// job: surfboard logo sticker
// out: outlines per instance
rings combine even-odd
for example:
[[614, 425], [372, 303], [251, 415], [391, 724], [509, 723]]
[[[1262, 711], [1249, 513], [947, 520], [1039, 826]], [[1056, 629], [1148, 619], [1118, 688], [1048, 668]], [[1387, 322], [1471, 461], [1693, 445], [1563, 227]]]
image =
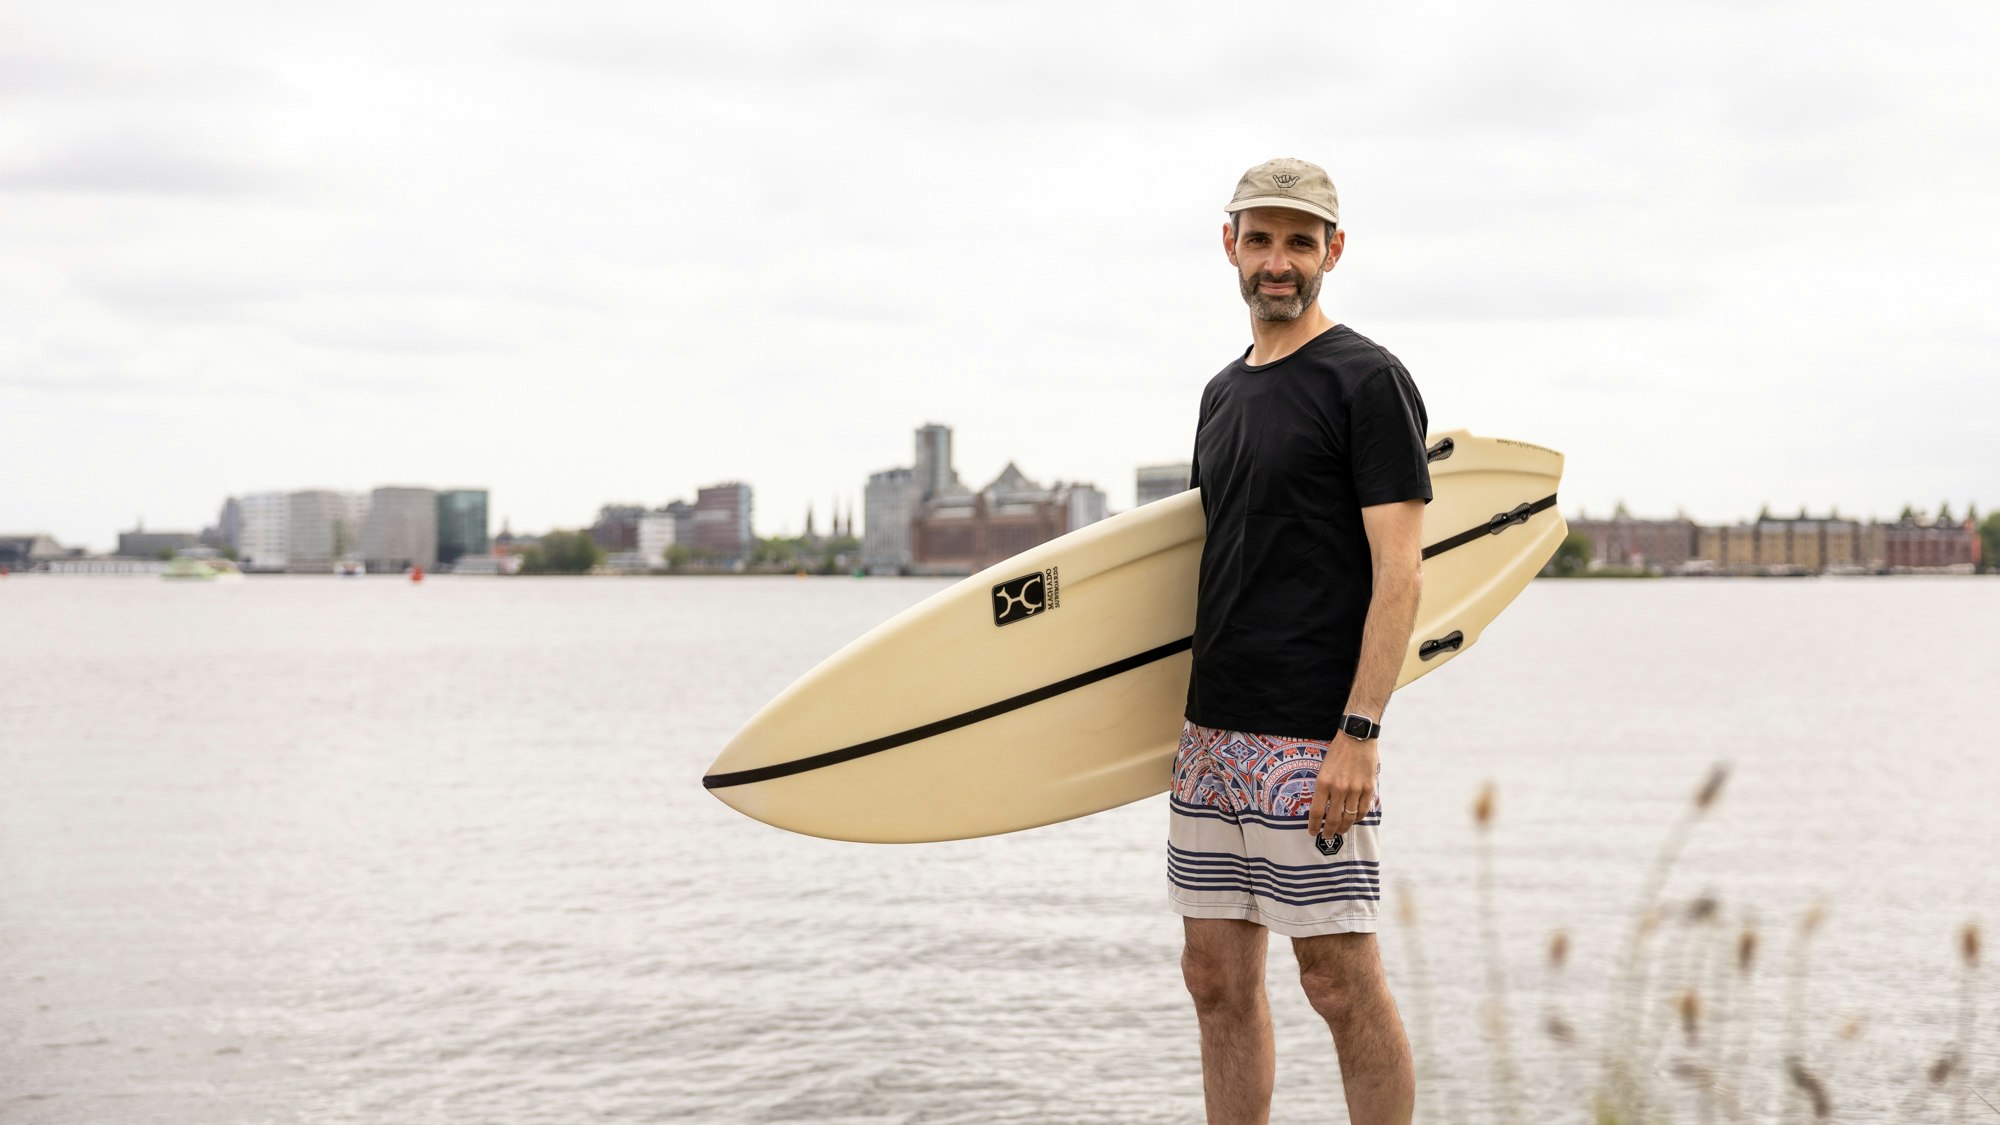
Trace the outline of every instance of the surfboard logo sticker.
[[994, 622], [996, 626], [1009, 625], [1059, 607], [1059, 568], [1052, 567], [1045, 570], [1030, 573], [992, 587]]

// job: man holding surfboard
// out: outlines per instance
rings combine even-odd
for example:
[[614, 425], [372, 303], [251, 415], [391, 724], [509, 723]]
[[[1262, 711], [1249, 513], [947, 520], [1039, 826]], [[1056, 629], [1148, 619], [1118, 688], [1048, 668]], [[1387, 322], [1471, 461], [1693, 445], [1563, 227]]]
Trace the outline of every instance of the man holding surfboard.
[[1275, 1050], [1263, 978], [1269, 930], [1292, 937], [1307, 998], [1332, 1030], [1352, 1122], [1409, 1122], [1415, 1081], [1407, 1039], [1385, 980], [1375, 938], [1380, 892], [1379, 726], [1411, 637], [1421, 584], [1423, 510], [1430, 497], [1424, 404], [1406, 370], [1387, 350], [1327, 317], [1317, 302], [1322, 280], [1345, 248], [1335, 188], [1322, 168], [1281, 158], [1249, 170], [1238, 183], [1221, 237], [1251, 316], [1253, 344], [1209, 382], [1202, 395], [1191, 484], [1201, 489], [1207, 536], [1201, 560], [1186, 719], [1175, 763], [1169, 847], [1170, 898], [1185, 927], [1183, 971], [1198, 1017], [1209, 1122], [1265, 1122], [1275, 1075]]

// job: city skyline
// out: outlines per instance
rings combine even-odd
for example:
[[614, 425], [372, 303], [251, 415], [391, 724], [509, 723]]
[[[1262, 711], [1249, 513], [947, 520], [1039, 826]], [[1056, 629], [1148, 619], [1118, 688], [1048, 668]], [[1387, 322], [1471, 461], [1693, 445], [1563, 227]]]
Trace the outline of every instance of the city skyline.
[[1298, 40], [1330, 44], [1308, 87], [1319, 112], [1239, 113], [1260, 70], [1196, 13], [1130, 5], [924, 9], [871, 18], [822, 7], [431, 10], [399, 21], [396, 34], [316, 8], [113, 4], [16, 12], [0, 99], [12, 132], [0, 158], [0, 446], [13, 466], [61, 466], [0, 491], [0, 524], [104, 547], [120, 522], [191, 526], [245, 483], [350, 490], [378, 480], [481, 480], [516, 526], [558, 527], [647, 482], [755, 481], [768, 534], [845, 482], [895, 464], [908, 417], [958, 418], [967, 479], [990, 479], [1008, 463], [1103, 483], [1114, 509], [1132, 505], [1130, 466], [1186, 459], [1202, 384], [1247, 343], [1247, 319], [1219, 244], [1223, 204], [1242, 169], [1280, 153], [1323, 162], [1339, 187], [1348, 249], [1323, 290], [1327, 310], [1400, 356], [1423, 391], [1434, 426], [1527, 440], [1568, 454], [1567, 502], [1729, 520], [1770, 503], [1888, 513], [1904, 504], [2000, 497], [1989, 433], [2000, 412], [2000, 341], [1983, 302], [2000, 249], [2000, 115], [1982, 48], [2000, 28], [1993, 6], [1925, 6], [1888, 21], [1861, 5], [1708, 6], [1670, 21], [1574, 1], [1437, 21], [1414, 9], [1298, 12]]

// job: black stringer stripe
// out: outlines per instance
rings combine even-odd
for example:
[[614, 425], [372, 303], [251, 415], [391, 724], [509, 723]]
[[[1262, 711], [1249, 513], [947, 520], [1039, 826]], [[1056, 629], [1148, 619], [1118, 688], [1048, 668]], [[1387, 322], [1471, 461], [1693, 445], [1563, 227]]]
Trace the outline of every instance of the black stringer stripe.
[[[1522, 505], [1513, 512], [1496, 514], [1493, 520], [1455, 535], [1424, 548], [1421, 556], [1427, 560], [1445, 552], [1500, 532], [1518, 523], [1524, 523], [1529, 517], [1556, 506], [1557, 496], [1552, 494], [1539, 500]], [[1514, 519], [1507, 518], [1517, 515]]]
[[[773, 780], [847, 762], [955, 730], [1032, 705], [1191, 649], [1191, 635], [1009, 698], [933, 722], [854, 745], [768, 766], [703, 776], [703, 788], [716, 789]], [[1489, 522], [1424, 548], [1425, 559], [1513, 526], [1511, 522], [1496, 524]], [[1555, 506], [1556, 496], [1552, 495], [1524, 506], [1528, 511], [1521, 519]]]

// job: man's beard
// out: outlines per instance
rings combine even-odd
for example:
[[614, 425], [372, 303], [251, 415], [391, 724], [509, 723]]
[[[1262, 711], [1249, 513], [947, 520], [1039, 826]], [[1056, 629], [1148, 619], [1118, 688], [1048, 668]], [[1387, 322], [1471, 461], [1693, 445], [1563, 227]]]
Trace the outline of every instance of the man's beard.
[[[1324, 274], [1322, 269], [1307, 280], [1298, 270], [1276, 275], [1261, 272], [1245, 277], [1240, 276], [1240, 291], [1255, 319], [1268, 322], [1295, 320], [1316, 302]], [[1259, 285], [1266, 282], [1274, 284], [1291, 283], [1295, 288], [1290, 296], [1265, 295], [1259, 291]]]

